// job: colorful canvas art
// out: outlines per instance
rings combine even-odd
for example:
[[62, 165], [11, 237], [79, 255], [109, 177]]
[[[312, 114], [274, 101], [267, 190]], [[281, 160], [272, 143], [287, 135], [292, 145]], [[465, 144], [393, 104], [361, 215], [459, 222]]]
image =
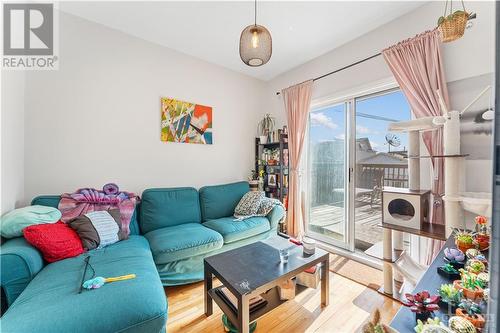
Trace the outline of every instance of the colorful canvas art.
[[191, 103], [169, 98], [161, 98], [161, 140], [165, 142], [196, 143], [194, 144], [213, 144], [212, 129], [212, 107]]

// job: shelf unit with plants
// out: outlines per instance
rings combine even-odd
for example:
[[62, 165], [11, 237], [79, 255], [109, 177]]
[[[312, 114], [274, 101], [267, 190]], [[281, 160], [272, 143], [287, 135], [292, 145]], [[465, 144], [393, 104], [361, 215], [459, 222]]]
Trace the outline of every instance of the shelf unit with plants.
[[[275, 129], [275, 118], [267, 113], [258, 124], [258, 136], [255, 140], [255, 168], [252, 172], [250, 183], [253, 189], [257, 189], [265, 192], [266, 197], [268, 197], [280, 200], [287, 209], [288, 203], [288, 184], [289, 174], [288, 135], [286, 125], [281, 129]], [[279, 224], [279, 232], [286, 233], [285, 221]]]
[[288, 161], [288, 135], [281, 133], [281, 130], [277, 130], [280, 132], [275, 135], [276, 141], [262, 143], [259, 137], [255, 139], [255, 169], [257, 172], [261, 186], [260, 190], [264, 191], [267, 197], [278, 199], [287, 207], [288, 183], [289, 172]]

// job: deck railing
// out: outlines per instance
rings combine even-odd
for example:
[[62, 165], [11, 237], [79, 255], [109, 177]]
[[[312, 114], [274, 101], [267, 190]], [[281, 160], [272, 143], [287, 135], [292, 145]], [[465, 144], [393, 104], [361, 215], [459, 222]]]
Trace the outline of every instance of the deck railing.
[[[342, 203], [344, 199], [344, 163], [340, 161], [338, 162], [329, 162], [313, 163], [310, 176], [311, 206], [326, 204]], [[398, 187], [403, 188], [408, 187], [408, 169], [407, 165], [397, 165], [367, 164], [365, 165], [358, 165], [356, 171], [356, 188], [367, 189], [380, 189], [384, 186]]]

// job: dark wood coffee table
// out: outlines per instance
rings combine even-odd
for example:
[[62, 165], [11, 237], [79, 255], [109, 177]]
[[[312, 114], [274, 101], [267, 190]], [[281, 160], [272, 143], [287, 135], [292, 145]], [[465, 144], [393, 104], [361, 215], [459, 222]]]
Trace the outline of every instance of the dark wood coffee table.
[[[277, 285], [286, 280], [292, 278], [306, 269], [322, 262], [321, 275], [321, 303], [323, 307], [328, 305], [329, 297], [329, 255], [326, 251], [316, 248], [315, 254], [305, 257], [302, 252], [302, 246], [296, 246], [284, 238], [277, 236], [270, 239], [251, 244], [229, 251], [205, 258], [204, 263], [204, 280], [205, 314], [209, 317], [213, 312], [213, 299], [230, 320], [238, 328], [239, 333], [248, 333], [250, 324], [286, 301], [280, 300]], [[218, 294], [216, 290], [226, 286], [238, 300], [237, 313]], [[260, 295], [267, 300], [267, 305], [249, 313], [249, 300], [256, 295]], [[288, 261], [285, 265], [280, 262], [279, 249], [292, 247]], [[224, 285], [213, 289], [212, 282], [215, 275]], [[305, 287], [297, 286], [297, 292], [303, 291]]]

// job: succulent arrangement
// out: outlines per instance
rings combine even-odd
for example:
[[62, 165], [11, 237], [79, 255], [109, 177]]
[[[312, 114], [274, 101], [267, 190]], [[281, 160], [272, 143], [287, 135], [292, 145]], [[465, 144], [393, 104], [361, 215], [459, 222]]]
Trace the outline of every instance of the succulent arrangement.
[[454, 316], [449, 319], [448, 325], [453, 332], [460, 333], [476, 333], [477, 331], [473, 324], [469, 321], [463, 317], [458, 316]]
[[487, 218], [484, 216], [476, 216], [475, 218], [476, 226], [478, 233], [481, 233], [482, 230], [486, 231], [488, 230], [484, 228], [487, 228]]
[[428, 318], [425, 322], [421, 320], [417, 320], [417, 325], [414, 329], [416, 333], [452, 333], [454, 332], [449, 329], [441, 322], [439, 318]]
[[452, 280], [460, 279], [460, 274], [458, 270], [450, 263], [448, 263], [444, 265], [437, 268], [439, 274], [442, 275], [443, 275]]
[[487, 218], [483, 216], [477, 216], [475, 219], [476, 225], [476, 229], [477, 233], [475, 237], [475, 241], [477, 244], [480, 250], [485, 250], [489, 248], [490, 239], [490, 235], [488, 229], [487, 222]]
[[472, 259], [467, 262], [466, 269], [470, 272], [476, 274], [483, 272], [486, 270], [486, 267], [484, 263], [476, 259]]
[[463, 252], [466, 252], [467, 250], [475, 247], [474, 240], [474, 233], [471, 232], [466, 230], [456, 229], [455, 228], [454, 235], [455, 241], [457, 248]]
[[465, 258], [465, 256], [463, 252], [458, 249], [452, 248], [447, 248], [444, 250], [444, 254], [447, 259], [451, 261], [463, 261]]
[[464, 287], [467, 288], [471, 289], [478, 288], [483, 288], [484, 286], [482, 282], [477, 278], [477, 274], [472, 273], [464, 270], [465, 269], [458, 270], [461, 274], [462, 278], [461, 280]]
[[[487, 296], [489, 283], [488, 262], [486, 257], [481, 251], [489, 245], [489, 235], [486, 226], [486, 218], [479, 215], [476, 219], [476, 232], [459, 229], [454, 229], [454, 237], [456, 248], [447, 248], [443, 250], [445, 264], [437, 268], [439, 274], [454, 280], [452, 284], [442, 284], [437, 291], [437, 295], [431, 296], [428, 291], [423, 291], [414, 295], [406, 294], [406, 301], [402, 303], [416, 314], [417, 324], [414, 330], [418, 333], [468, 333], [481, 332], [485, 324], [485, 318], [481, 313], [483, 309], [481, 307]], [[455, 314], [449, 319], [447, 327], [431, 314], [439, 309], [439, 305], [450, 315]]]
[[449, 261], [452, 262], [463, 262], [465, 259], [465, 254], [461, 250], [454, 248], [446, 248], [444, 251], [445, 258]]
[[470, 300], [464, 300], [459, 304], [459, 308], [456, 311], [457, 316], [463, 317], [469, 321], [477, 328], [481, 328], [485, 325], [485, 320], [481, 313], [481, 309], [479, 305]]
[[483, 286], [483, 288], [487, 287], [489, 284], [489, 274], [485, 272], [478, 273], [476, 278]]
[[445, 264], [445, 265], [441, 267], [444, 272], [451, 274], [459, 274], [459, 272], [453, 265], [449, 264]]
[[467, 250], [465, 254], [468, 259], [474, 259], [478, 256], [482, 254], [481, 253], [478, 249], [472, 248], [468, 250]]
[[483, 298], [484, 294], [483, 293], [484, 284], [478, 279], [476, 274], [467, 271], [460, 268], [461, 280], [454, 280], [454, 288], [461, 290], [465, 298], [474, 300]]
[[441, 300], [451, 305], [452, 306], [457, 306], [461, 303], [462, 297], [462, 292], [454, 287], [453, 284], [442, 284], [438, 291], [439, 295], [441, 298]]
[[430, 314], [435, 311], [439, 309], [438, 303], [440, 299], [440, 297], [436, 295], [432, 295], [427, 291], [422, 291], [413, 295], [409, 293], [405, 294], [406, 301], [402, 303], [405, 306], [409, 307], [411, 311], [417, 314]]
[[373, 315], [371, 320], [367, 323], [364, 326], [362, 330], [363, 333], [388, 333], [392, 331], [385, 325], [381, 323], [381, 319], [380, 312], [377, 308]]

